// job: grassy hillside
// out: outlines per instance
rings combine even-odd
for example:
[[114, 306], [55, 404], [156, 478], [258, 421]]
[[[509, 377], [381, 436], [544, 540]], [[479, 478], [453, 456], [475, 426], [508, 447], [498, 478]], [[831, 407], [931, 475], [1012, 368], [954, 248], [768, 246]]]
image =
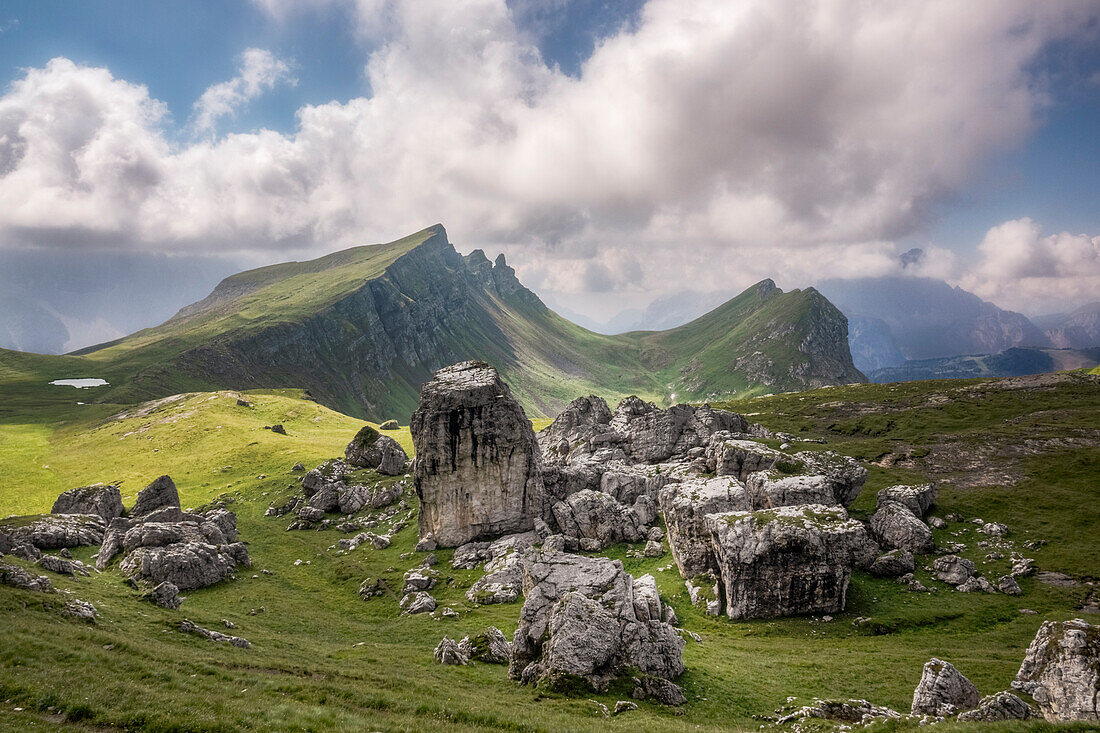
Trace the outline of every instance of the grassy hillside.
[[406, 420], [416, 404], [419, 387], [436, 369], [462, 359], [477, 358], [495, 363], [532, 415], [554, 415], [578, 393], [601, 392], [617, 398], [635, 393], [664, 404], [680, 400], [724, 398], [864, 380], [851, 364], [844, 317], [814, 290], [784, 293], [767, 280], [689, 325], [669, 331], [608, 336], [590, 332], [558, 316], [521, 285], [503, 259], [493, 264], [479, 252], [463, 259], [453, 248], [439, 224], [393, 243], [349, 249], [312, 261], [271, 266], [229, 277], [206, 299], [185, 309], [163, 325], [76, 354], [87, 361], [81, 368], [112, 382], [101, 398], [120, 403], [132, 403], [186, 391], [265, 388], [303, 388], [329, 407], [361, 418]]
[[[0, 414], [0, 513], [48, 510], [56, 490], [94, 480], [122, 479], [125, 494], [166, 470], [178, 480], [185, 505], [196, 505], [218, 495], [231, 502], [255, 565], [236, 580], [191, 593], [178, 614], [141, 603], [115, 569], [86, 579], [53, 578], [56, 585], [98, 605], [101, 620], [91, 626], [61, 616], [57, 599], [0, 587], [0, 614], [6, 621], [0, 656], [0, 730], [26, 730], [65, 720], [74, 731], [120, 727], [141, 731], [320, 730], [650, 730], [757, 731], [762, 716], [795, 696], [856, 696], [906, 710], [923, 663], [934, 654], [954, 662], [985, 694], [1007, 688], [1040, 621], [1080, 616], [1100, 621], [1087, 606], [1094, 589], [1083, 582], [1100, 576], [1096, 476], [1100, 474], [1100, 380], [1081, 373], [1015, 380], [863, 385], [740, 401], [730, 405], [774, 429], [827, 438], [832, 448], [874, 463], [855, 512], [868, 512], [878, 489], [899, 481], [939, 480], [938, 517], [953, 512], [1008, 524], [1012, 541], [1047, 540], [1032, 555], [1041, 569], [1067, 572], [1083, 584], [1063, 588], [1025, 577], [1022, 597], [955, 593], [919, 569], [918, 578], [937, 593], [912, 594], [891, 582], [855, 574], [846, 611], [828, 622], [815, 617], [737, 623], [704, 617], [689, 605], [669, 555], [643, 560], [626, 557], [627, 544], [610, 549], [634, 575], [650, 572], [686, 627], [703, 637], [684, 649], [686, 706], [674, 710], [643, 702], [639, 711], [605, 720], [593, 700], [609, 705], [630, 695], [626, 688], [574, 698], [518, 687], [496, 666], [442, 667], [431, 662], [432, 649], [444, 633], [456, 638], [492, 623], [512, 634], [520, 604], [474, 607], [462, 595], [480, 572], [450, 570], [450, 551], [437, 552], [445, 581], [436, 591], [441, 602], [460, 611], [458, 618], [399, 617], [396, 595], [361, 601], [355, 592], [364, 576], [385, 578], [394, 588], [405, 570], [417, 564], [415, 523], [395, 535], [391, 548], [334, 552], [339, 532], [285, 532], [287, 520], [262, 517], [267, 504], [287, 492], [294, 460], [308, 464], [338, 453], [361, 422], [336, 414], [292, 392], [252, 391], [253, 408], [241, 408], [227, 393], [194, 394], [113, 420], [118, 408], [73, 404], [84, 391], [41, 386], [49, 368], [9, 357], [3, 364], [17, 402]], [[228, 618], [254, 646], [246, 651], [179, 634], [171, 625], [183, 616], [212, 629]], [[972, 525], [965, 521], [936, 532], [937, 542], [963, 541], [983, 573], [994, 577], [1008, 568], [1004, 561], [986, 562]], [[989, 731], [1049, 729], [1034, 723], [982, 726]], [[276, 436], [262, 426], [282, 420], [290, 435]], [[50, 466], [28, 475], [32, 461]], [[90, 548], [75, 553], [87, 562]]]

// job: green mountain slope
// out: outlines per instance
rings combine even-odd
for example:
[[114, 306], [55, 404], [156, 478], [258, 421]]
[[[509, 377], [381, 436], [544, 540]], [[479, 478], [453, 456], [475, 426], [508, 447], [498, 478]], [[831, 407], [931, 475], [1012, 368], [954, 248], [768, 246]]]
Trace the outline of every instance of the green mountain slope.
[[491, 263], [479, 249], [465, 257], [456, 252], [439, 224], [392, 243], [350, 249], [307, 262], [284, 263], [227, 277], [208, 298], [184, 309], [163, 325], [81, 352], [90, 369], [113, 383], [107, 397], [113, 402], [130, 403], [184, 391], [292, 387], [306, 388], [315, 399], [346, 414], [372, 418], [405, 417], [416, 407], [419, 386], [439, 367], [467, 358], [481, 358], [495, 364], [533, 415], [552, 415], [579, 393], [597, 393], [612, 399], [635, 393], [662, 403], [783, 391], [864, 380], [851, 364], [845, 317], [814, 289], [785, 293], [766, 280], [696, 321], [673, 330], [605, 336], [588, 331], [555, 314], [519, 282], [502, 256]]

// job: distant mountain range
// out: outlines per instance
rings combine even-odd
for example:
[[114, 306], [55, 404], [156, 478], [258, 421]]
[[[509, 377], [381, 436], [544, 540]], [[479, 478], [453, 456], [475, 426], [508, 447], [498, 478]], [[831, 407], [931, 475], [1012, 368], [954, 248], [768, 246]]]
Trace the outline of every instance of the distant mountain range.
[[871, 381], [881, 383], [938, 379], [955, 379], [985, 377], [1010, 377], [1096, 367], [1100, 364], [1100, 347], [1080, 349], [1025, 348], [1015, 347], [996, 354], [954, 356], [932, 359], [908, 361], [901, 365], [872, 371], [868, 375]]
[[553, 415], [576, 396], [593, 393], [613, 399], [634, 393], [664, 403], [786, 391], [866, 380], [851, 362], [845, 317], [814, 288], [784, 292], [766, 279], [698, 319], [674, 329], [609, 336], [591, 332], [559, 316], [520, 283], [502, 255], [492, 262], [479, 249], [464, 257], [449, 243], [444, 227], [437, 225], [395, 242], [349, 249], [306, 262], [290, 262], [240, 273], [224, 279], [207, 298], [184, 308], [166, 323], [77, 353], [91, 376], [109, 379], [111, 386], [102, 399], [133, 402], [189, 390], [217, 388], [302, 387], [318, 400], [348, 414], [373, 418], [406, 417], [417, 404], [419, 387], [439, 366], [477, 357], [493, 363], [533, 415]]

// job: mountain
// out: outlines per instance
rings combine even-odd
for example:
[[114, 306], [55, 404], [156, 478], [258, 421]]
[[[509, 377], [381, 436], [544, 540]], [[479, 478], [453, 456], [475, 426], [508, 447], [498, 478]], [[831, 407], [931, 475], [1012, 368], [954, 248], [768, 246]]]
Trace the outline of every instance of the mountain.
[[1100, 364], [1100, 347], [1088, 349], [1047, 349], [1015, 347], [996, 354], [956, 356], [933, 359], [908, 361], [901, 365], [884, 368], [870, 372], [867, 377], [873, 382], [880, 383], [937, 379], [961, 379], [981, 377], [1011, 377], [1095, 367]]
[[602, 336], [560, 317], [520, 283], [502, 255], [492, 262], [479, 249], [463, 258], [450, 243], [439, 224], [392, 243], [352, 248], [307, 262], [289, 262], [239, 273], [223, 280], [207, 298], [184, 308], [164, 324], [81, 352], [94, 376], [106, 378], [113, 385], [103, 398], [128, 403], [189, 390], [217, 388], [298, 387], [308, 389], [315, 399], [346, 414], [379, 418], [408, 415], [417, 403], [419, 385], [440, 367], [469, 357], [492, 362], [534, 415], [553, 415], [578, 394], [598, 393], [612, 399], [635, 393], [662, 403], [792, 390], [865, 380], [851, 363], [845, 317], [814, 288], [784, 293], [767, 279], [707, 314], [674, 330]]
[[907, 360], [920, 360], [969, 354], [995, 353], [1017, 346], [1045, 347], [1050, 345], [1049, 338], [1022, 314], [1004, 310], [966, 291], [936, 279], [909, 277], [878, 277], [823, 281], [819, 286], [822, 293], [851, 319], [876, 319], [878, 328], [853, 330], [851, 346], [856, 366], [865, 371], [899, 364], [896, 351]]
[[668, 330], [687, 323], [717, 307], [730, 298], [731, 294], [727, 291], [696, 291], [692, 290], [674, 293], [655, 299], [644, 308], [631, 308], [620, 311], [608, 320], [601, 322], [586, 316], [570, 313], [556, 303], [550, 303], [560, 314], [589, 329], [603, 334], [615, 334], [640, 330]]
[[1043, 330], [1053, 346], [1060, 348], [1075, 348], [1079, 349], [1100, 346], [1100, 302], [1093, 302], [1079, 308], [1068, 314], [1060, 314], [1044, 316], [1033, 319], [1036, 325]]

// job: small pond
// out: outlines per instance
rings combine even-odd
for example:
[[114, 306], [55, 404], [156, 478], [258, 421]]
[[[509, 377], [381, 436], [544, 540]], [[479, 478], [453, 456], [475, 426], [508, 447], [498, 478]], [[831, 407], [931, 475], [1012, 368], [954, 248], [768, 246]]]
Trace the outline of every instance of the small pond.
[[105, 380], [97, 378], [76, 378], [72, 379], [60, 379], [49, 382], [51, 385], [64, 386], [71, 386], [77, 388], [87, 388], [108, 385], [109, 383]]

